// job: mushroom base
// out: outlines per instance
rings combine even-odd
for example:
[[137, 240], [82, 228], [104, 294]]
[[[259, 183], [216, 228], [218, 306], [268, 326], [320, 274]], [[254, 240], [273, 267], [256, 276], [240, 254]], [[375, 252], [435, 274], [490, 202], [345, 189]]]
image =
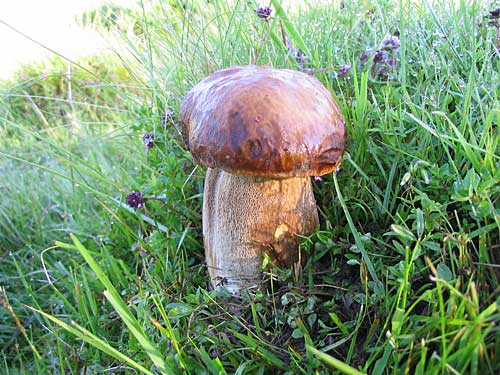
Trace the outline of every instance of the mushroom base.
[[318, 223], [318, 215], [310, 178], [301, 178], [297, 177], [282, 179], [234, 175], [219, 169], [208, 168], [205, 182], [203, 210], [203, 229], [205, 253], [212, 286], [216, 288], [224, 287], [234, 295], [239, 294], [242, 289], [251, 289], [260, 287], [262, 277], [261, 268], [263, 252], [267, 252], [274, 261], [284, 266], [290, 266], [299, 260], [298, 235], [308, 235], [314, 231]]

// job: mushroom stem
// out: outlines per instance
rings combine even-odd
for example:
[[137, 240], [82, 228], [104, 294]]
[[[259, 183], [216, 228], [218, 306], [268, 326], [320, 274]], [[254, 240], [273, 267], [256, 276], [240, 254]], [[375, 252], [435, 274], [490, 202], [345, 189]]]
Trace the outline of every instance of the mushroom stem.
[[295, 177], [280, 179], [234, 175], [219, 169], [208, 168], [205, 182], [203, 210], [203, 229], [206, 257], [213, 288], [225, 287], [234, 295], [239, 294], [240, 290], [258, 287], [261, 281], [261, 266], [263, 253], [267, 251], [277, 263], [287, 266], [299, 261], [298, 235], [307, 235], [313, 232], [318, 223], [318, 215], [310, 178]]

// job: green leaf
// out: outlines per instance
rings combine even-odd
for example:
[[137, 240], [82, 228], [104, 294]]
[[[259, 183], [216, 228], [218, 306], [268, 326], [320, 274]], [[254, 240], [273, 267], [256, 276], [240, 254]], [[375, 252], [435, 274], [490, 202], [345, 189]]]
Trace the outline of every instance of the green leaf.
[[425, 224], [424, 215], [422, 209], [418, 208], [417, 207], [416, 214], [416, 226], [417, 234], [419, 237], [422, 236], [423, 233], [425, 228]]
[[179, 302], [174, 302], [166, 305], [166, 309], [168, 310], [168, 316], [171, 317], [179, 318], [191, 314], [193, 309], [191, 305], [185, 303]]
[[451, 271], [447, 265], [443, 263], [441, 263], [437, 265], [436, 269], [437, 275], [439, 278], [444, 280], [448, 282], [452, 281], [454, 279], [453, 275]]
[[349, 332], [345, 326], [344, 323], [341, 322], [337, 314], [333, 313], [329, 313], [330, 317], [337, 327], [339, 327], [340, 331], [345, 335], [348, 336], [349, 334]]
[[400, 186], [404, 186], [411, 178], [411, 174], [410, 172], [406, 172], [403, 176], [400, 182]]
[[400, 334], [404, 319], [405, 311], [406, 310], [401, 308], [397, 307], [392, 319], [391, 324], [392, 332], [396, 337]]
[[382, 375], [387, 365], [387, 363], [389, 359], [392, 352], [392, 347], [389, 345], [387, 345], [384, 350], [383, 356], [379, 359], [376, 362], [372, 371], [372, 375]]
[[298, 339], [298, 338], [302, 338], [304, 336], [302, 330], [299, 328], [295, 328], [292, 333], [292, 337]]
[[395, 224], [390, 225], [392, 232], [396, 235], [401, 239], [412, 241], [416, 241], [416, 238], [412, 232], [406, 228], [403, 227]]
[[206, 366], [212, 375], [223, 375], [227, 374], [219, 358], [213, 359], [212, 359], [203, 347], [197, 348], [197, 349], [203, 362]]

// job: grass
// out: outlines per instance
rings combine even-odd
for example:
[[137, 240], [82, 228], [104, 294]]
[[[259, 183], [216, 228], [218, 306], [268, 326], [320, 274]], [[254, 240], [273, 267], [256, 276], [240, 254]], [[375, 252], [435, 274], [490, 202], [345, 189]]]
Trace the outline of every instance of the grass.
[[[500, 89], [500, 57], [494, 28], [488, 26], [485, 16], [500, 4], [459, 0], [455, 4], [429, 1], [357, 1], [328, 4], [310, 0], [288, 9], [285, 2], [272, 0], [273, 16], [268, 25], [256, 16], [257, 3], [244, 1], [157, 1], [126, 9], [105, 7], [81, 18], [92, 27], [108, 30], [108, 37], [118, 40], [114, 56], [96, 57], [79, 62], [88, 72], [58, 59], [21, 69], [15, 78], [2, 84], [0, 96], [0, 286], [0, 369], [5, 374], [88, 373], [303, 374], [492, 374], [500, 371], [500, 254]], [[201, 234], [201, 209], [204, 169], [194, 165], [179, 133], [178, 110], [185, 91], [212, 71], [236, 64], [247, 64], [256, 59], [258, 64], [314, 71], [336, 98], [347, 120], [348, 146], [340, 172], [313, 183], [322, 226], [301, 244], [309, 259], [299, 275], [264, 260], [263, 267], [270, 288], [238, 300], [208, 289]], [[147, 199], [145, 206], [135, 211], [124, 203], [127, 192], [142, 191]], [[400, 48], [386, 49], [381, 63], [376, 56], [388, 35], [399, 35]], [[155, 133], [155, 147], [144, 147], [141, 137], [147, 132]], [[347, 63], [352, 66], [346, 76], [338, 74]]]

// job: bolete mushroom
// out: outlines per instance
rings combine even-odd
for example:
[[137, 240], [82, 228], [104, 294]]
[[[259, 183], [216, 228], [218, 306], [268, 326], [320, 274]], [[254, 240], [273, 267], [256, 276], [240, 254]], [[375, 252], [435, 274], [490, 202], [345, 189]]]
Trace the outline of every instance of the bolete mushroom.
[[299, 235], [310, 235], [318, 224], [318, 214], [309, 176], [319, 176], [336, 170], [340, 164], [345, 142], [345, 123], [342, 114], [330, 93], [315, 77], [291, 70], [252, 65], [230, 68], [215, 72], [193, 87], [186, 96], [181, 107], [181, 118], [184, 137], [195, 161], [208, 167], [204, 190], [203, 215], [203, 232], [206, 259], [213, 288], [225, 287], [234, 295], [242, 290], [259, 286], [262, 279], [261, 266], [263, 253], [268, 252], [274, 260], [284, 265], [291, 265], [299, 259]]

